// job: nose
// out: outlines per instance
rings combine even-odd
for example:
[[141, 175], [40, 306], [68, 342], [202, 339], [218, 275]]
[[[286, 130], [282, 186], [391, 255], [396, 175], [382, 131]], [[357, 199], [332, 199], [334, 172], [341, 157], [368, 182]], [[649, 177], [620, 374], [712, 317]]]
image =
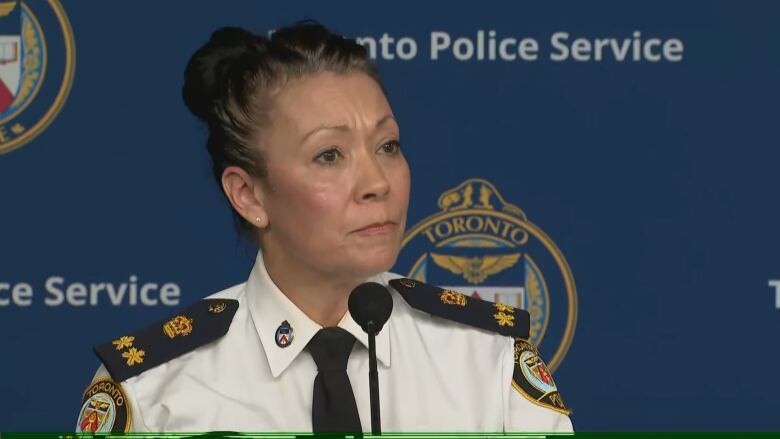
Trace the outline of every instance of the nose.
[[390, 184], [379, 161], [375, 156], [367, 155], [358, 165], [358, 176], [356, 188], [356, 197], [358, 202], [365, 202], [385, 199], [390, 191]]

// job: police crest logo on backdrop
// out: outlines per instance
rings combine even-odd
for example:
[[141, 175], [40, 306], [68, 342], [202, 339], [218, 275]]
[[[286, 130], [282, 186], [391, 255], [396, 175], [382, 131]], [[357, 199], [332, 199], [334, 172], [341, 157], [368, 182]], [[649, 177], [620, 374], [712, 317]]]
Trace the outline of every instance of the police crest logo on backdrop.
[[18, 0], [14, 1], [0, 1], [0, 154], [23, 146], [43, 131], [52, 121], [63, 107], [72, 83], [75, 65], [75, 48], [73, 35], [68, 18], [58, 0]]
[[404, 237], [398, 270], [410, 278], [439, 286], [473, 299], [484, 299], [528, 310], [531, 316], [530, 341], [550, 358], [549, 367], [553, 372], [564, 358], [574, 335], [577, 312], [577, 294], [573, 276], [564, 256], [554, 243], [539, 227], [532, 223], [519, 207], [506, 201], [493, 184], [483, 179], [471, 178], [451, 189], [444, 191], [438, 199], [439, 211], [411, 227]]

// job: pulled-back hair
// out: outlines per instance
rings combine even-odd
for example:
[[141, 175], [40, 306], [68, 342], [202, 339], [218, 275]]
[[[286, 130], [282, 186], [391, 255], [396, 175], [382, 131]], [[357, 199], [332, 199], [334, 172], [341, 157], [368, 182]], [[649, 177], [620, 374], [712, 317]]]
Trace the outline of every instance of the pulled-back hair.
[[[185, 69], [185, 81], [182, 92], [183, 100], [191, 112], [208, 126], [207, 148], [212, 160], [213, 173], [219, 185], [224, 170], [230, 166], [239, 166], [253, 177], [266, 178], [267, 170], [260, 143], [262, 128], [266, 126], [274, 92], [280, 89], [288, 80], [322, 72], [346, 73], [361, 72], [369, 75], [383, 88], [378, 72], [370, 60], [365, 49], [354, 40], [333, 33], [317, 22], [305, 21], [276, 31], [268, 38], [237, 27], [226, 27], [216, 30], [209, 41], [194, 53]], [[249, 226], [240, 219], [240, 226]]]

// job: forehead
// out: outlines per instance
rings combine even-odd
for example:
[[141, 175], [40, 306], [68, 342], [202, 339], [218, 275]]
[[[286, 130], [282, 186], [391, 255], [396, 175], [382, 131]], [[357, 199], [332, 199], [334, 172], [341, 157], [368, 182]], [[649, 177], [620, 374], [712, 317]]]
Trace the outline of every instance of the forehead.
[[289, 81], [276, 96], [271, 114], [274, 124], [281, 123], [292, 129], [307, 130], [327, 125], [346, 125], [352, 127], [368, 124], [373, 125], [376, 121], [392, 112], [384, 94], [374, 79], [364, 73], [344, 73], [323, 72], [309, 75]]

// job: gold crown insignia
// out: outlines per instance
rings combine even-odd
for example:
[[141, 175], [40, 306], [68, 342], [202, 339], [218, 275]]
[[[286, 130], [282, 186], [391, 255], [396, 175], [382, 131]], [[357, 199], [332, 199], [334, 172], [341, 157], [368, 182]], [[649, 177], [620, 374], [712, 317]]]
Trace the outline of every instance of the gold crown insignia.
[[445, 290], [440, 293], [440, 298], [443, 303], [453, 305], [457, 305], [462, 307], [467, 304], [467, 297], [460, 293], [453, 291], [449, 290]]
[[163, 330], [166, 335], [170, 338], [174, 338], [178, 336], [186, 336], [191, 333], [193, 328], [192, 324], [194, 320], [182, 315], [180, 315], [173, 318], [167, 322], [163, 326]]

